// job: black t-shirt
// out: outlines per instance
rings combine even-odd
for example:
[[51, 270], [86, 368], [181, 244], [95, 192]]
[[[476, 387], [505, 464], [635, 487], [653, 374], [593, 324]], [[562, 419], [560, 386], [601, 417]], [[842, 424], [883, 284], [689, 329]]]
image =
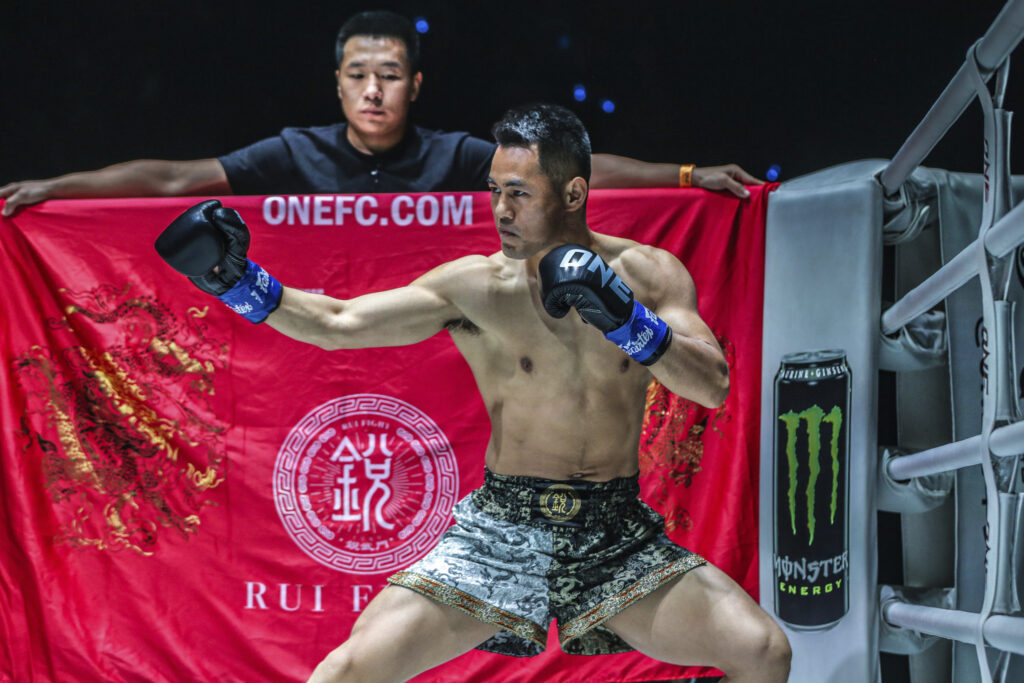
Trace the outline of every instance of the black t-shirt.
[[369, 155], [357, 151], [346, 138], [347, 123], [305, 128], [284, 128], [279, 136], [268, 138], [220, 157], [233, 192], [238, 195], [261, 194], [325, 194], [454, 191], [487, 191], [486, 181], [495, 145], [463, 132], [441, 132], [411, 126], [399, 145], [383, 154]]

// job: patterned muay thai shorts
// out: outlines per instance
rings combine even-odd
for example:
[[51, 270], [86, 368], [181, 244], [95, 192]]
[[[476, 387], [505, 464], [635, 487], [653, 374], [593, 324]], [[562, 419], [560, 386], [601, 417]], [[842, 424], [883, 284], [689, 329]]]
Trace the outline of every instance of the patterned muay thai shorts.
[[664, 519], [639, 499], [638, 476], [603, 482], [565, 481], [498, 475], [486, 470], [484, 485], [460, 501], [454, 508], [455, 523], [425, 558], [388, 579], [391, 583], [408, 588], [504, 629], [478, 648], [487, 651], [516, 656], [535, 656], [544, 650], [551, 618], [557, 619], [560, 644], [566, 653], [590, 655], [625, 652], [633, 649], [601, 624], [674, 578], [706, 562], [702, 557], [673, 543], [664, 533]]

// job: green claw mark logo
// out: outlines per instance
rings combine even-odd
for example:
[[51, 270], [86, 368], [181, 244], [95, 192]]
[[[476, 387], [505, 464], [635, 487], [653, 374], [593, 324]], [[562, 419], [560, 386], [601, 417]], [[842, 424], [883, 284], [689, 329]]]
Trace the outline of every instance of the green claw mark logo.
[[830, 508], [830, 524], [834, 524], [838, 498], [839, 472], [839, 445], [840, 431], [843, 421], [842, 410], [835, 405], [828, 414], [818, 405], [813, 405], [800, 413], [790, 411], [778, 417], [786, 427], [786, 443], [785, 450], [788, 466], [788, 480], [789, 484], [787, 494], [792, 534], [796, 535], [797, 477], [798, 466], [796, 448], [798, 429], [802, 419], [806, 425], [809, 475], [806, 490], [808, 546], [814, 543], [816, 519], [815, 508], [816, 503], [815, 496], [817, 482], [821, 469], [820, 457], [821, 447], [821, 423], [831, 423], [830, 451], [832, 468], [832, 482]]

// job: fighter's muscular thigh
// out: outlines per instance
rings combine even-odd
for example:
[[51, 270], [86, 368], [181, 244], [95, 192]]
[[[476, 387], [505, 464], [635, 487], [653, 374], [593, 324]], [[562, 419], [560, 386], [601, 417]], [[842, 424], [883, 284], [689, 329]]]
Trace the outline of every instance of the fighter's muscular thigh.
[[326, 682], [403, 681], [472, 649], [497, 633], [499, 629], [454, 608], [448, 607], [406, 588], [388, 585], [368, 605], [355, 624], [347, 641], [329, 654], [315, 669], [309, 681], [319, 683]]
[[609, 620], [606, 625], [636, 649], [658, 660], [683, 665], [715, 666], [727, 674], [729, 681], [785, 681], [788, 674], [790, 651], [784, 633], [748, 594], [722, 571], [709, 564], [697, 568], [671, 582]]

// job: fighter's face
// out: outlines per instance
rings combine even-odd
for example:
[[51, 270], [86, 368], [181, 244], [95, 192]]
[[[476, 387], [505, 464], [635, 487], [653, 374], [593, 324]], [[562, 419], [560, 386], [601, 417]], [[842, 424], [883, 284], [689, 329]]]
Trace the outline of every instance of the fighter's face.
[[511, 258], [523, 259], [528, 258], [548, 246], [560, 226], [559, 221], [564, 218], [564, 207], [560, 193], [556, 192], [547, 176], [541, 171], [538, 153], [535, 146], [530, 148], [498, 146], [493, 158], [488, 183], [490, 189], [492, 210], [504, 254]]
[[367, 139], [394, 136], [401, 137], [407, 121], [410, 105], [417, 98], [422, 77], [420, 73], [412, 73], [403, 42], [397, 39], [356, 35], [345, 42], [343, 59], [336, 73], [338, 94], [346, 119], [359, 137]]

